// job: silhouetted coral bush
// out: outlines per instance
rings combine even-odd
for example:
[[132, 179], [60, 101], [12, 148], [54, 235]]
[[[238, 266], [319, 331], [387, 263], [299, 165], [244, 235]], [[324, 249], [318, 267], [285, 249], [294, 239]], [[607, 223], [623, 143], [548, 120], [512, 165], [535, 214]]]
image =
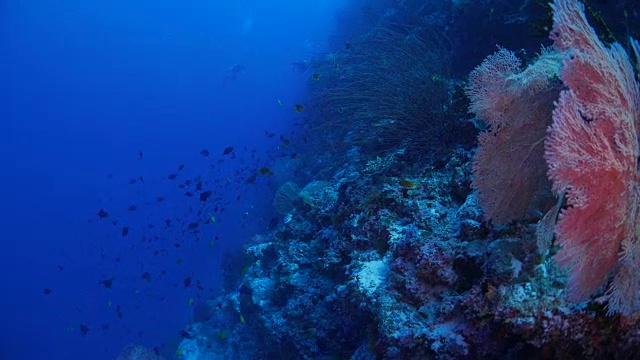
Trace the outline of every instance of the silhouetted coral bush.
[[409, 156], [421, 158], [443, 150], [451, 140], [452, 118], [448, 112], [451, 101], [450, 96], [451, 87], [448, 77], [450, 59], [446, 44], [434, 36], [424, 40], [412, 33], [395, 31], [387, 28], [378, 28], [352, 43], [348, 51], [330, 54], [315, 64], [321, 74], [328, 74], [326, 82], [320, 82], [312, 87], [314, 116], [318, 119], [316, 126], [343, 134], [337, 142], [360, 146], [365, 154], [377, 155], [400, 148], [405, 148]]

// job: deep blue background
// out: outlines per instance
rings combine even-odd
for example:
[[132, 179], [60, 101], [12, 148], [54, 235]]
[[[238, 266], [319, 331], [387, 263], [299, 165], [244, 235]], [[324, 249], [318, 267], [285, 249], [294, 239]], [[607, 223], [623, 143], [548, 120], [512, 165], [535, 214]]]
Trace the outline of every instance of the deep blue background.
[[[193, 318], [188, 302], [195, 292], [179, 285], [188, 274], [205, 282], [211, 296], [220, 290], [220, 258], [238, 249], [248, 236], [262, 229], [272, 199], [264, 197], [264, 181], [251, 186], [234, 182], [234, 171], [244, 165], [269, 165], [266, 155], [278, 142], [265, 137], [265, 129], [283, 135], [301, 118], [289, 106], [303, 101], [307, 75], [292, 70], [291, 62], [309, 58], [312, 52], [323, 52], [333, 25], [333, 15], [338, 1], [265, 1], [201, 0], [15, 1], [0, 1], [0, 359], [114, 359], [125, 345], [136, 341], [150, 347], [163, 345], [165, 353], [175, 351], [178, 330]], [[164, 242], [153, 244], [143, 243], [147, 224], [156, 224], [155, 235], [166, 217], [195, 218], [190, 201], [165, 177], [182, 163], [186, 166], [184, 175], [232, 180], [214, 189], [225, 197], [217, 202], [233, 204], [202, 237], [220, 235], [213, 249], [207, 246], [207, 239], [192, 244], [176, 229], [160, 234]], [[228, 68], [236, 62], [245, 65], [245, 77], [224, 83]], [[236, 148], [236, 156], [210, 171], [209, 167], [230, 144]], [[97, 220], [96, 212], [103, 206], [120, 225]], [[171, 236], [191, 244], [180, 249], [171, 249]], [[114, 276], [113, 288], [107, 291], [97, 281]], [[145, 184], [128, 185], [128, 178], [144, 176]], [[132, 227], [126, 239], [119, 235], [121, 223]], [[154, 274], [151, 283], [139, 279], [143, 270]], [[85, 324], [91, 329], [84, 338], [79, 335], [78, 325]], [[152, 256], [155, 248], [168, 248], [170, 255]], [[153, 202], [158, 194], [168, 199], [161, 207]], [[198, 154], [204, 147], [212, 152], [210, 160]], [[244, 149], [245, 144], [258, 155], [253, 160]], [[123, 319], [116, 318], [115, 305], [122, 307]], [[135, 213], [125, 211], [131, 203], [140, 206]], [[186, 259], [182, 267], [176, 264], [177, 256]], [[52, 288], [52, 295], [44, 296], [43, 288]], [[108, 331], [99, 330], [102, 323], [109, 323]], [[167, 276], [157, 276], [160, 269], [167, 269]], [[145, 152], [142, 161], [138, 157], [138, 150]]]

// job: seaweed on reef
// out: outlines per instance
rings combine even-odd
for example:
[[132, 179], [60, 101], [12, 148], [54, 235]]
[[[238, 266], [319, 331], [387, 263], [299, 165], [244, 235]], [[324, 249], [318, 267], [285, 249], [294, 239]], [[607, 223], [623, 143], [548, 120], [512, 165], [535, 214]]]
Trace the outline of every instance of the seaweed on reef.
[[587, 18], [590, 24], [596, 31], [600, 40], [605, 44], [609, 45], [616, 42], [616, 38], [614, 34], [607, 25], [603, 15], [601, 12], [594, 10], [592, 6], [590, 6], [588, 1], [584, 1], [585, 9]]
[[548, 34], [553, 24], [553, 16], [551, 6], [549, 1], [545, 0], [534, 0], [537, 7], [543, 14], [537, 17], [531, 22], [531, 26], [535, 32], [533, 37], [544, 39], [548, 39]]

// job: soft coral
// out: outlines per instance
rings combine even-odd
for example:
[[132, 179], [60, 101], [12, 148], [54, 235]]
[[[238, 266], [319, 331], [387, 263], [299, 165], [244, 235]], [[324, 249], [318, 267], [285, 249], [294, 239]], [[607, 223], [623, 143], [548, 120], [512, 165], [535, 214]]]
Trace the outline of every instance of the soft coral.
[[569, 268], [571, 293], [579, 300], [594, 294], [607, 280], [610, 273], [616, 275], [608, 294], [609, 310], [627, 313], [638, 308], [638, 286], [640, 282], [640, 245], [638, 239], [638, 210], [640, 203], [640, 183], [637, 169], [638, 145], [636, 126], [638, 119], [638, 88], [628, 56], [618, 43], [607, 49], [599, 40], [595, 32], [587, 23], [582, 5], [576, 0], [556, 0], [552, 5], [554, 12], [554, 26], [551, 36], [557, 49], [567, 54], [562, 73], [562, 80], [569, 88], [562, 92], [553, 114], [553, 124], [549, 129], [545, 154], [549, 168], [548, 174], [557, 193], [567, 191], [568, 207], [561, 214], [556, 228], [557, 242], [563, 247], [556, 257], [558, 263]]

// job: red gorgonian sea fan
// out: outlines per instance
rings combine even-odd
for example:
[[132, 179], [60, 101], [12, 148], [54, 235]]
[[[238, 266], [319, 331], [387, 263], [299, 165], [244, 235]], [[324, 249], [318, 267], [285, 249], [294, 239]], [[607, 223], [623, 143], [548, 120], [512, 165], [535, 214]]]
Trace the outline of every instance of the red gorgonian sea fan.
[[561, 76], [568, 89], [562, 92], [553, 113], [553, 124], [549, 129], [545, 149], [545, 156], [549, 167], [548, 174], [553, 183], [553, 188], [557, 193], [567, 192], [567, 208], [561, 212], [556, 228], [557, 242], [562, 248], [555, 258], [558, 264], [569, 269], [571, 294], [577, 299], [584, 299], [598, 291], [613, 275], [614, 279], [607, 293], [609, 312], [621, 312], [627, 314], [640, 308], [640, 248], [639, 235], [640, 178], [638, 174], [638, 87], [628, 55], [618, 43], [606, 48], [586, 21], [583, 6], [576, 0], [555, 0], [553, 4], [554, 24], [551, 37], [557, 50], [566, 54]]
[[544, 48], [539, 58], [525, 69], [521, 69], [521, 62], [513, 52], [501, 48], [498, 52], [489, 56], [475, 69], [470, 73], [466, 91], [471, 103], [470, 109], [491, 128], [479, 135], [479, 145], [473, 165], [474, 175], [472, 186], [477, 192], [479, 201], [485, 211], [485, 218], [501, 224], [526, 217], [544, 209], [552, 196], [550, 183], [546, 175], [547, 168], [544, 158], [544, 143], [547, 128], [551, 123], [553, 104], [559, 93], [557, 85], [562, 57]]

